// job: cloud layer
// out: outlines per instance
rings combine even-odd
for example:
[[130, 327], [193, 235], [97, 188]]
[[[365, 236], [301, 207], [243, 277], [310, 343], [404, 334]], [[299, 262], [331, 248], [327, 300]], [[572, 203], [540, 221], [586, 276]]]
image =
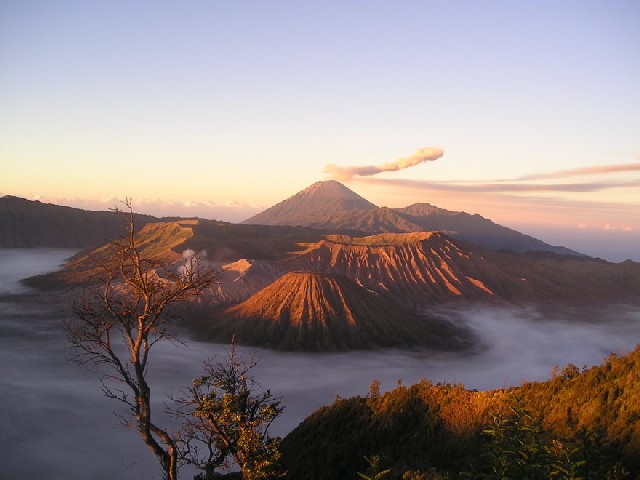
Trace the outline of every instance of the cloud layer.
[[624, 163], [626, 164], [608, 165], [604, 165], [588, 167], [558, 171], [549, 173], [533, 174], [521, 177], [517, 180], [536, 180], [562, 178], [586, 175], [614, 173], [640, 171], [640, 163]]
[[432, 181], [401, 179], [376, 179], [375, 183], [405, 187], [409, 187], [442, 191], [477, 193], [507, 193], [530, 192], [575, 192], [579, 193], [594, 192], [615, 188], [640, 188], [640, 180], [574, 183], [519, 183], [512, 181], [514, 183], [506, 183], [506, 181], [489, 182], [449, 181]]
[[[604, 175], [622, 173], [640, 172], [640, 162], [612, 165], [602, 165], [525, 175], [515, 178], [478, 181], [460, 180], [433, 181], [427, 180], [393, 179], [365, 179], [369, 183], [377, 183], [381, 184], [441, 191], [477, 193], [518, 193], [545, 192], [588, 193], [617, 188], [640, 188], [640, 179], [627, 176], [623, 179], [619, 177], [605, 180], [589, 181], [566, 181], [562, 183], [550, 182], [557, 179], [572, 178], [593, 175]], [[391, 171], [412, 166], [427, 160], [434, 160], [442, 156], [443, 150], [429, 148], [419, 150], [410, 157], [376, 167], [339, 167], [331, 163], [325, 167], [324, 172], [333, 174], [344, 180], [348, 180], [356, 176], [370, 176], [383, 171]]]
[[396, 171], [414, 166], [424, 162], [437, 160], [443, 156], [444, 152], [442, 149], [433, 147], [424, 147], [419, 149], [411, 155], [407, 157], [400, 158], [392, 162], [385, 163], [381, 165], [357, 166], [350, 166], [342, 167], [332, 163], [325, 166], [323, 172], [331, 175], [336, 179], [345, 181], [351, 179], [356, 176], [360, 177], [375, 175], [379, 173], [391, 171]]
[[[212, 219], [231, 222], [240, 222], [262, 211], [265, 207], [240, 202], [233, 200], [228, 200], [223, 202], [209, 201], [194, 201], [190, 200], [182, 201], [165, 200], [158, 198], [142, 198], [134, 197], [133, 201], [134, 211], [159, 217], [197, 217], [205, 219]], [[91, 199], [50, 197], [38, 195], [31, 195], [27, 199], [94, 211], [105, 211], [122, 205], [122, 199], [116, 198]], [[5, 196], [4, 192], [0, 192], [0, 197]]]

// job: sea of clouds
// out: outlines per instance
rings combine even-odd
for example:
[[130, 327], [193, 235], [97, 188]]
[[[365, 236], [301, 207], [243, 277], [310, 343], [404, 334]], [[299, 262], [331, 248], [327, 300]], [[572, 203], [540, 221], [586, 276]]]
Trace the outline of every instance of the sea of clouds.
[[[444, 383], [463, 383], [467, 388], [490, 389], [547, 379], [554, 365], [563, 366], [570, 362], [580, 367], [598, 364], [611, 353], [625, 354], [640, 341], [640, 308], [620, 305], [597, 309], [543, 311], [533, 306], [514, 308], [471, 305], [463, 308], [442, 308], [438, 312], [473, 330], [478, 338], [478, 349], [467, 354], [427, 351], [374, 351], [327, 354], [284, 353], [258, 349], [240, 348], [246, 356], [256, 355], [261, 359], [254, 372], [261, 385], [281, 397], [286, 407], [284, 415], [273, 425], [273, 434], [285, 435], [315, 409], [332, 402], [338, 396], [366, 395], [372, 379], [380, 380], [382, 390], [388, 390], [400, 383], [407, 385], [425, 378]], [[38, 249], [34, 250], [0, 250], [0, 364], [2, 371], [0, 378], [0, 449], [3, 453], [3, 479], [37, 478], [43, 475], [50, 478], [109, 480], [117, 479], [162, 478], [155, 459], [140, 440], [136, 431], [121, 426], [113, 413], [122, 413], [121, 405], [104, 397], [95, 372], [84, 370], [69, 361], [70, 353], [61, 324], [62, 318], [54, 315], [44, 305], [14, 298], [6, 294], [28, 292], [19, 279], [57, 268], [73, 251]], [[200, 374], [203, 360], [210, 357], [224, 358], [228, 346], [189, 341], [187, 346], [157, 344], [150, 372], [158, 417], [169, 400], [165, 394], [177, 393]], [[192, 478], [191, 472], [184, 472], [183, 478]]]

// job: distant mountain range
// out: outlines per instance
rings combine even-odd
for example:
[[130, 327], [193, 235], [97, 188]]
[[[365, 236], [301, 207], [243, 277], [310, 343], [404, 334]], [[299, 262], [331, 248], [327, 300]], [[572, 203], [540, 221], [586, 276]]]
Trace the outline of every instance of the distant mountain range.
[[455, 238], [498, 250], [509, 250], [517, 253], [536, 251], [544, 251], [572, 255], [580, 254], [563, 246], [553, 246], [535, 238], [497, 224], [477, 214], [473, 215], [463, 212], [454, 212], [439, 208], [426, 203], [418, 203], [402, 208], [377, 207], [337, 181], [320, 181], [241, 223], [250, 224], [304, 226], [324, 229], [339, 233], [359, 232], [368, 234], [389, 232], [398, 233], [430, 231], [441, 231]]
[[[319, 182], [240, 225], [201, 219], [156, 219], [146, 216], [136, 217], [139, 244], [144, 256], [168, 262], [178, 261], [185, 249], [204, 249], [218, 273], [218, 282], [207, 294], [199, 313], [187, 322], [198, 336], [226, 343], [234, 334], [239, 342], [286, 350], [341, 350], [382, 347], [412, 348], [419, 347], [458, 349], [470, 346], [468, 332], [430, 313], [431, 306], [454, 302], [533, 303], [549, 305], [566, 304], [601, 304], [640, 301], [640, 264], [629, 261], [615, 264], [553, 247], [475, 215], [446, 211], [421, 203], [402, 209], [378, 208], [337, 182]], [[112, 212], [87, 212], [6, 197], [0, 201], [3, 246], [46, 246], [73, 247], [100, 242], [103, 236], [116, 237], [122, 219]], [[70, 260], [62, 271], [28, 280], [31, 286], [58, 288], [84, 284], [95, 278], [97, 259], [109, 254], [105, 246], [83, 251]], [[439, 225], [437, 231], [425, 231], [428, 225]], [[384, 233], [362, 234], [368, 230]]]
[[[553, 246], [527, 235], [497, 224], [479, 215], [473, 215], [463, 212], [453, 212], [420, 202], [404, 208], [378, 207], [335, 180], [317, 182], [293, 196], [242, 222], [243, 225], [306, 227], [303, 237], [315, 236], [307, 229], [314, 228], [318, 238], [323, 234], [343, 233], [353, 235], [391, 232], [398, 233], [429, 231], [441, 231], [454, 238], [499, 250], [509, 250], [515, 252], [545, 251], [569, 255], [580, 254], [563, 246]], [[123, 234], [123, 218], [113, 211], [97, 212], [27, 200], [12, 196], [0, 197], [0, 248], [24, 248], [43, 247], [66, 248], [94, 248]], [[136, 213], [136, 223], [139, 229], [150, 223], [180, 220], [176, 217], [160, 218]], [[302, 234], [301, 228], [288, 231], [294, 235]], [[261, 252], [255, 252], [252, 257], [268, 254], [263, 248]], [[272, 230], [279, 237], [284, 230]], [[227, 222], [213, 222], [221, 226]]]

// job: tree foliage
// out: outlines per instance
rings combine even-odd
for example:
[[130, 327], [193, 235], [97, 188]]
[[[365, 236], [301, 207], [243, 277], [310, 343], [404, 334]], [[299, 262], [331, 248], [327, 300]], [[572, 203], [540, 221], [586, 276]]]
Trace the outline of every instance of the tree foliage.
[[382, 469], [380, 465], [380, 459], [378, 455], [373, 455], [370, 457], [364, 457], [365, 461], [368, 463], [368, 467], [366, 473], [357, 472], [359, 477], [364, 480], [381, 480], [390, 473], [390, 469]]
[[263, 480], [280, 478], [284, 475], [280, 465], [279, 438], [270, 436], [268, 432], [270, 425], [283, 411], [281, 400], [273, 396], [269, 390], [259, 393], [255, 391], [258, 385], [251, 375], [251, 371], [257, 364], [255, 357], [246, 362], [233, 343], [225, 362], [206, 361], [204, 365], [205, 375], [194, 380], [192, 385], [182, 397], [176, 399], [177, 407], [172, 413], [184, 420], [184, 427], [178, 438], [178, 445], [181, 449], [182, 456], [189, 463], [203, 470], [202, 478], [209, 479], [220, 471], [229, 471], [234, 464], [240, 468], [243, 480]]

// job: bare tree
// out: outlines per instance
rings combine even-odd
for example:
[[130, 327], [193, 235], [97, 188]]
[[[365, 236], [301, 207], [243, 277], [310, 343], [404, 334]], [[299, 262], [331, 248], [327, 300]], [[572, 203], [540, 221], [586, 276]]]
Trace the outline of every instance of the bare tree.
[[102, 263], [103, 276], [97, 286], [88, 288], [89, 298], [74, 305], [75, 317], [66, 323], [69, 342], [74, 352], [74, 360], [83, 365], [98, 367], [103, 392], [107, 397], [122, 402], [127, 408], [127, 415], [120, 417], [126, 425], [137, 428], [143, 441], [158, 459], [168, 480], [176, 480], [179, 457], [179, 451], [170, 432], [156, 423], [152, 417], [151, 390], [147, 376], [152, 347], [161, 340], [175, 341], [171, 324], [180, 316], [179, 303], [198, 295], [215, 282], [214, 270], [206, 266], [198, 254], [188, 254], [181, 263], [176, 265], [169, 262], [145, 257], [136, 234], [131, 202], [126, 200], [126, 210], [114, 209], [126, 218], [127, 234], [125, 239], [112, 242], [108, 254]]
[[269, 435], [268, 431], [271, 424], [284, 410], [280, 398], [274, 397], [269, 390], [258, 393], [255, 388], [260, 386], [251, 375], [251, 370], [258, 364], [255, 356], [246, 362], [233, 343], [227, 357], [223, 362], [206, 361], [204, 365], [205, 375], [195, 379], [185, 395], [176, 399], [177, 408], [172, 410], [173, 414], [183, 419], [183, 428], [177, 440], [183, 459], [203, 471], [203, 475], [196, 477], [205, 480], [213, 479], [219, 471], [228, 471], [234, 463], [240, 468], [243, 480], [273, 480], [284, 476], [280, 461], [280, 439]]

